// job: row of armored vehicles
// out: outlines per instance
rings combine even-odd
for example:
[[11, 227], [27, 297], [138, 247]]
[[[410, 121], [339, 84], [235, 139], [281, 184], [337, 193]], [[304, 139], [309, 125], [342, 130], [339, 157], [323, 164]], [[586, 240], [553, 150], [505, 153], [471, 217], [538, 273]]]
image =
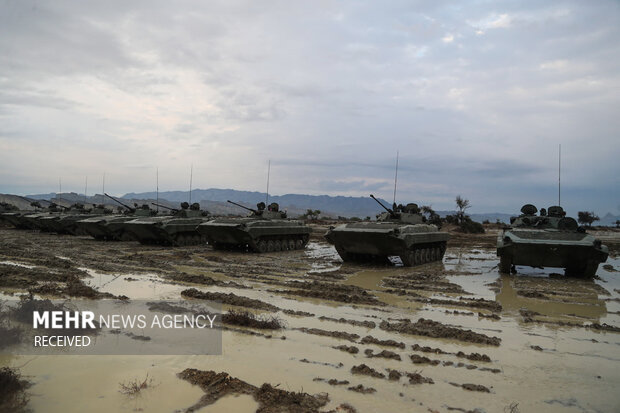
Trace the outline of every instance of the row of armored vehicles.
[[[144, 244], [158, 244], [179, 246], [209, 244], [216, 250], [247, 250], [257, 252], [270, 252], [303, 249], [308, 242], [311, 229], [301, 221], [288, 219], [276, 202], [267, 206], [262, 202], [254, 209], [228, 201], [251, 212], [246, 218], [223, 217], [213, 218], [197, 204], [182, 203], [180, 210], [157, 205], [170, 210], [170, 215], [159, 215], [146, 205], [130, 207], [111, 197], [126, 209], [121, 216], [100, 206], [87, 211], [78, 205], [70, 209], [51, 204], [46, 212], [23, 212], [10, 210], [2, 214], [2, 218], [19, 228], [37, 229], [52, 232], [90, 235], [97, 239], [108, 240], [136, 240]], [[516, 265], [565, 268], [566, 275], [593, 277], [600, 263], [607, 261], [608, 248], [584, 230], [558, 206], [542, 209], [539, 216], [536, 206], [528, 204], [521, 209], [522, 215], [511, 218], [511, 226], [505, 227], [498, 236], [497, 251], [500, 272], [516, 272]], [[349, 223], [330, 228], [324, 238], [333, 245], [343, 261], [371, 262], [388, 262], [390, 257], [398, 256], [405, 267], [443, 260], [450, 234], [441, 231], [434, 225], [428, 224], [416, 204], [398, 205], [388, 208], [371, 195], [386, 211], [377, 215], [376, 221]]]
[[90, 235], [98, 240], [134, 240], [144, 244], [183, 246], [209, 243], [216, 249], [245, 249], [258, 252], [267, 252], [304, 249], [309, 240], [310, 228], [300, 221], [287, 219], [286, 212], [280, 211], [278, 203], [272, 203], [268, 206], [262, 202], [254, 209], [228, 201], [250, 211], [250, 216], [243, 218], [214, 218], [206, 211], [202, 211], [199, 204], [183, 202], [178, 209], [157, 204], [153, 205], [169, 210], [168, 214], [159, 214], [147, 205], [131, 207], [106, 194], [110, 198], [119, 203], [124, 209], [124, 214], [114, 214], [112, 210], [99, 205], [87, 210], [81, 204], [63, 208], [51, 202], [47, 208], [36, 211], [18, 211], [12, 210], [2, 213], [1, 218], [17, 228], [76, 235]]

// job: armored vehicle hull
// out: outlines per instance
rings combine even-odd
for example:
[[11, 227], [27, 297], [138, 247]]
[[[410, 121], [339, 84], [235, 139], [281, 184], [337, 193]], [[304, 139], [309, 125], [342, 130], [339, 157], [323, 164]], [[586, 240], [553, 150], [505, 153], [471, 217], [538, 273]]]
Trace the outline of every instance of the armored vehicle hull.
[[200, 211], [200, 206], [197, 202], [190, 206], [188, 202], [183, 202], [180, 209], [176, 209], [153, 203], [155, 205], [171, 210], [174, 215], [139, 218], [121, 224], [122, 228], [135, 239], [144, 244], [152, 244], [182, 246], [203, 244], [207, 241], [197, 232], [196, 227], [200, 224], [207, 221], [208, 211]]
[[23, 214], [19, 216], [19, 222], [20, 220], [19, 228], [37, 230], [41, 230], [40, 220], [45, 217], [57, 215], [59, 213], [39, 212], [35, 212], [33, 213]]
[[356, 223], [340, 225], [330, 230], [325, 236], [328, 241], [334, 244], [338, 253], [344, 261], [369, 261], [373, 260], [386, 261], [389, 256], [399, 256], [404, 266], [413, 266], [435, 261], [441, 261], [446, 249], [446, 244], [449, 238], [447, 233], [439, 232], [436, 226], [424, 224], [405, 225], [391, 222], [380, 222], [372, 223]]
[[2, 214], [3, 220], [18, 229], [29, 229], [27, 222], [23, 217], [29, 215], [37, 213], [33, 211], [19, 211], [17, 212], [6, 212]]
[[197, 245], [207, 242], [196, 230], [196, 227], [208, 219], [200, 217], [190, 218], [177, 218], [169, 216], [159, 216], [157, 217], [139, 218], [123, 223], [122, 227], [126, 231], [133, 237], [142, 244], [171, 245], [178, 246]]
[[49, 232], [59, 232], [60, 230], [59, 220], [61, 219], [62, 215], [58, 213], [59, 214], [50, 214], [46, 216], [38, 218], [38, 223], [40, 231]]
[[[39, 218], [38, 221], [39, 229], [46, 232], [53, 232], [58, 234], [81, 235], [88, 235], [78, 228], [77, 222], [84, 219], [90, 215], [85, 213], [81, 213], [79, 214], [59, 214], [51, 215]], [[100, 213], [98, 216], [102, 216]]]
[[248, 249], [255, 252], [269, 252], [293, 250], [305, 248], [309, 240], [310, 228], [299, 221], [283, 219], [263, 219], [256, 217], [217, 219], [199, 225], [197, 229], [214, 249]]
[[136, 219], [136, 216], [120, 215], [113, 215], [111, 216], [104, 216], [92, 217], [80, 220], [76, 224], [79, 230], [91, 236], [97, 240], [132, 240], [135, 238], [126, 232], [123, 224]]
[[523, 215], [511, 219], [513, 226], [506, 228], [498, 235], [497, 246], [497, 254], [500, 258], [500, 272], [508, 273], [511, 271], [516, 272], [515, 265], [522, 265], [534, 267], [550, 267], [565, 268], [565, 275], [592, 278], [596, 273], [599, 263], [605, 262], [608, 256], [608, 248], [593, 236], [586, 233], [582, 228], [578, 228], [575, 219], [564, 217], [565, 213], [560, 207], [551, 207], [549, 216], [544, 210], [542, 215], [536, 216], [536, 207], [528, 204], [522, 208]]

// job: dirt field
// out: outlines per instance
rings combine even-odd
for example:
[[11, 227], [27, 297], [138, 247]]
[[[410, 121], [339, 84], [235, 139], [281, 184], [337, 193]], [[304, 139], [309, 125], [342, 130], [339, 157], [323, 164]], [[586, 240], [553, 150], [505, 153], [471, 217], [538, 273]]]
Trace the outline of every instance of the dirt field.
[[[223, 356], [0, 356], [0, 367], [14, 367], [31, 385], [26, 392], [33, 412], [114, 411], [170, 412], [174, 411], [299, 412], [329, 411], [358, 412], [611, 412], [620, 410], [620, 346], [620, 260], [615, 247], [605, 266], [600, 266], [595, 280], [567, 279], [553, 271], [519, 267], [517, 276], [498, 274], [494, 228], [481, 235], [453, 234], [443, 262], [414, 267], [343, 264], [332, 246], [321, 240], [326, 227], [317, 225], [307, 250], [264, 254], [215, 251], [206, 246], [177, 248], [144, 246], [131, 242], [100, 242], [93, 239], [0, 228], [0, 293], [9, 300], [27, 292], [46, 297], [84, 297], [97, 300], [118, 297], [133, 299], [215, 299], [223, 302], [225, 310], [237, 310], [223, 334]], [[151, 381], [132, 396], [120, 391], [120, 384], [147, 378]], [[620, 233], [609, 230], [600, 236], [617, 247]], [[246, 312], [260, 316], [249, 322]]]

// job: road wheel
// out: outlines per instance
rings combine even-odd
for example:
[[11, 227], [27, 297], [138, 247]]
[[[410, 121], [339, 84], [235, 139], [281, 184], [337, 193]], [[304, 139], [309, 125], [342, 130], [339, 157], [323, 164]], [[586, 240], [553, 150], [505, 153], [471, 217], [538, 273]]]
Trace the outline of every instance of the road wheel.
[[413, 251], [413, 265], [420, 265], [421, 263], [421, 251], [418, 249], [417, 249]]
[[429, 261], [432, 262], [436, 261], [437, 257], [436, 256], [436, 252], [435, 248], [429, 248]]
[[257, 245], [258, 250], [260, 253], [264, 253], [268, 251], [267, 242], [264, 240], [260, 240]]
[[400, 257], [404, 267], [409, 267], [415, 265], [415, 255], [414, 251], [407, 251], [402, 255]]
[[288, 250], [294, 250], [296, 249], [295, 240], [291, 239], [289, 239], [288, 242]]
[[512, 264], [510, 258], [510, 257], [503, 255], [504, 256], [500, 256], [499, 271], [501, 273], [510, 274], [511, 264]]
[[424, 264], [427, 262], [427, 258], [426, 256], [427, 252], [426, 249], [422, 248], [420, 250], [419, 248], [420, 254], [420, 264]]
[[280, 240], [275, 240], [274, 243], [274, 251], [281, 251], [282, 249], [282, 244]]
[[267, 252], [273, 252], [275, 248], [274, 241], [272, 240], [268, 240], [267, 243]]
[[299, 239], [295, 241], [296, 245], [296, 249], [298, 249], [299, 250], [304, 248], [304, 241], [300, 239]]

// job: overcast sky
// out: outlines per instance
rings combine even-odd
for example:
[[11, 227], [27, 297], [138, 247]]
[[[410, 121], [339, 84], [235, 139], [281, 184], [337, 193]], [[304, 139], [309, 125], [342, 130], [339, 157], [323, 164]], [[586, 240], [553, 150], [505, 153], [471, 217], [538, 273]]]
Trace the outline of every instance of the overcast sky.
[[616, 1], [350, 1], [52, 1], [0, 0], [0, 192], [24, 194], [57, 191], [60, 177], [63, 191], [83, 192], [87, 175], [90, 194], [101, 189], [102, 175], [106, 173], [106, 190], [115, 194], [155, 190], [157, 167], [160, 190], [187, 190], [193, 163], [193, 186], [265, 191], [268, 159], [271, 163], [271, 194], [378, 195], [392, 199], [396, 151], [401, 152], [397, 201], [432, 205], [436, 210], [452, 209], [457, 193], [471, 200], [472, 212], [517, 212], [527, 201], [542, 207], [557, 203], [558, 145], [562, 144], [562, 203], [573, 215], [578, 210], [620, 213], [620, 2]]

